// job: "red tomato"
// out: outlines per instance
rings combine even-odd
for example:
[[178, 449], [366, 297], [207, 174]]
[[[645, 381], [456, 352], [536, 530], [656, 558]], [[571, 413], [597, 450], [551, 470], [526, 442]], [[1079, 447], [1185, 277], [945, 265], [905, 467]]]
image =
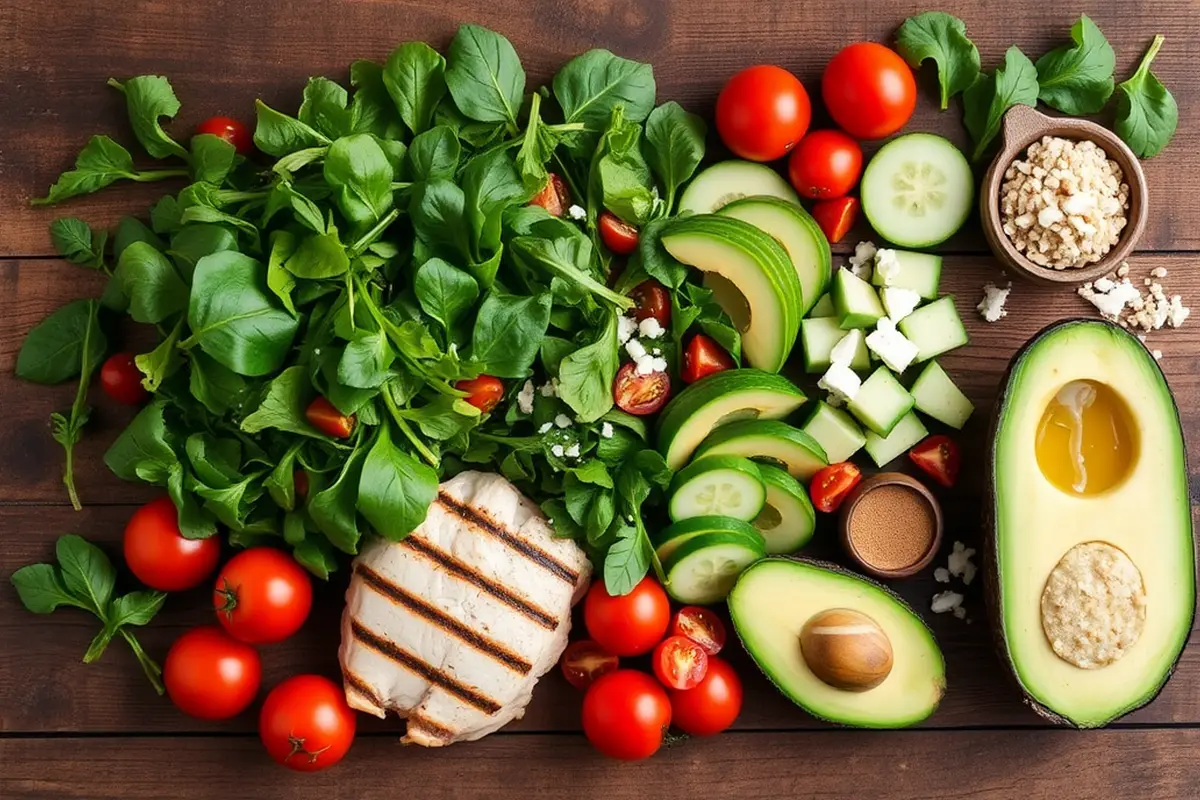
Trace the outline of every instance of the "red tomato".
[[808, 95], [800, 81], [791, 73], [777, 66], [760, 65], [746, 68], [734, 75], [725, 85], [718, 97], [716, 107], [716, 124], [722, 140], [737, 155], [748, 160], [764, 162], [781, 158], [798, 143], [807, 131], [811, 118], [811, 108]]
[[572, 202], [568, 188], [562, 178], [554, 173], [549, 173], [546, 183], [540, 191], [531, 199], [529, 204], [543, 207], [549, 214], [555, 217], [563, 217]]
[[310, 489], [307, 473], [302, 469], [298, 469], [294, 471], [293, 478], [294, 494], [297, 499], [302, 500], [306, 498]]
[[182, 634], [171, 647], [164, 662], [163, 679], [166, 691], [172, 702], [183, 712], [198, 719], [213, 720], [225, 719], [235, 716], [249, 706], [257, 693], [261, 678], [261, 660], [254, 648], [231, 637], [214, 624], [194, 628]]
[[629, 255], [637, 249], [639, 233], [637, 228], [625, 222], [610, 212], [602, 211], [599, 216], [598, 223], [598, 228], [601, 240], [607, 248], [617, 255]]
[[668, 636], [655, 648], [652, 658], [653, 669], [656, 677], [667, 689], [685, 690], [693, 688], [701, 682], [707, 673], [709, 659], [705, 649], [699, 644], [684, 636]]
[[253, 149], [253, 141], [251, 133], [243, 123], [233, 118], [222, 116], [214, 116], [204, 121], [197, 126], [196, 133], [215, 135], [231, 143], [238, 154], [249, 155]]
[[310, 403], [305, 412], [306, 420], [321, 432], [333, 438], [348, 438], [353, 432], [356, 422], [356, 416], [343, 414], [335, 408], [324, 396], [319, 396]]
[[671, 629], [672, 635], [685, 637], [700, 645], [709, 656], [717, 655], [726, 643], [726, 629], [720, 618], [711, 610], [695, 606], [688, 606], [679, 610], [673, 618]]
[[695, 334], [685, 347], [681, 372], [682, 380], [687, 383], [693, 383], [709, 375], [734, 368], [734, 362], [727, 352], [709, 337], [703, 334]]
[[859, 198], [851, 197], [842, 197], [835, 199], [817, 201], [812, 208], [812, 215], [830, 243], [840, 242], [853, 226], [857, 219], [860, 207]]
[[666, 288], [656, 280], [649, 279], [636, 286], [630, 294], [636, 305], [633, 311], [633, 315], [639, 322], [652, 317], [664, 328], [669, 325], [672, 313], [670, 296]]
[[268, 753], [274, 761], [296, 771], [313, 772], [333, 766], [343, 758], [353, 742], [356, 730], [356, 715], [347, 703], [341, 686], [320, 675], [298, 675], [284, 681], [273, 688], [264, 701], [259, 718], [259, 735]]
[[878, 139], [887, 137], [904, 127], [911, 117], [916, 106], [916, 84], [912, 70], [896, 52], [882, 45], [872, 42], [860, 42], [844, 47], [827, 65], [822, 78], [822, 95], [830, 114], [840, 127], [857, 139]]
[[636, 364], [631, 362], [626, 364], [618, 371], [613, 388], [615, 402], [622, 410], [634, 415], [643, 416], [655, 413], [664, 406], [670, 396], [670, 380], [666, 372], [656, 372], [644, 375], [638, 374]]
[[220, 556], [220, 536], [213, 536], [203, 539], [190, 539], [183, 536], [178, 525], [177, 511], [169, 497], [164, 496], [147, 503], [134, 512], [125, 528], [123, 542], [124, 558], [130, 569], [141, 582], [150, 588], [166, 592], [182, 591], [196, 587], [208, 577], [216, 567]]
[[827, 513], [835, 512], [840, 506], [850, 492], [862, 479], [861, 471], [851, 462], [843, 462], [824, 467], [815, 474], [810, 485], [810, 492], [813, 505], [817, 510]]
[[789, 161], [789, 178], [796, 191], [803, 196], [811, 199], [834, 198], [844, 196], [857, 184], [862, 171], [863, 156], [861, 148], [856, 141], [841, 131], [833, 130], [818, 130], [807, 134], [793, 151]]
[[101, 366], [100, 375], [101, 386], [110, 398], [120, 403], [131, 405], [141, 404], [148, 399], [149, 393], [142, 384], [143, 375], [136, 365], [133, 354], [128, 352], [120, 352], [109, 357]]
[[477, 408], [483, 413], [487, 413], [494, 409], [503, 397], [504, 391], [504, 384], [500, 379], [489, 375], [481, 375], [477, 378], [459, 381], [454, 385], [457, 390], [469, 393], [466, 402]]
[[213, 603], [222, 626], [236, 639], [252, 644], [264, 644], [282, 641], [296, 632], [306, 620], [312, 605], [312, 585], [308, 573], [288, 554], [270, 547], [255, 547], [236, 554], [220, 571], [213, 594]]
[[608, 757], [629, 761], [645, 759], [656, 753], [671, 722], [671, 705], [665, 690], [650, 676], [636, 670], [622, 669], [600, 677], [586, 693], [583, 704], [582, 721], [584, 733], [595, 748]]
[[561, 659], [561, 668], [565, 678], [576, 689], [587, 689], [596, 679], [617, 669], [619, 665], [619, 658], [607, 652], [595, 641], [586, 639], [571, 643], [565, 650]]
[[944, 487], [949, 488], [954, 486], [960, 469], [961, 457], [958, 445], [947, 436], [938, 434], [930, 436], [910, 451], [909, 456], [912, 462]]
[[609, 594], [602, 580], [594, 580], [585, 600], [584, 617], [587, 633], [606, 651], [621, 657], [642, 655], [650, 651], [663, 638], [670, 620], [670, 604], [664, 589], [652, 576], [646, 576], [627, 595], [615, 596]]
[[737, 718], [741, 711], [743, 696], [742, 684], [733, 668], [726, 661], [713, 656], [709, 659], [707, 675], [696, 687], [688, 690], [669, 692], [674, 724], [682, 731], [693, 736], [705, 736], [714, 735], [727, 729]]

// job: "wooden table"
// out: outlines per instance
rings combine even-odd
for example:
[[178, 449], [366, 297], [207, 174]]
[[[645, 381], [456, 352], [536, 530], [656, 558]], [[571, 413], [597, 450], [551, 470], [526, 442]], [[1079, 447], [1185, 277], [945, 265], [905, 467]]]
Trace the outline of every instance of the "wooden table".
[[[732, 733], [683, 743], [638, 766], [598, 758], [578, 732], [580, 699], [555, 673], [544, 679], [524, 720], [481, 742], [435, 751], [398, 746], [400, 723], [362, 718], [357, 742], [343, 765], [317, 775], [297, 775], [269, 764], [255, 736], [254, 713], [214, 725], [193, 721], [153, 694], [126, 647], [116, 644], [93, 666], [78, 661], [94, 631], [93, 620], [71, 610], [40, 618], [24, 611], [10, 587], [0, 587], [0, 798], [375, 798], [723, 796], [990, 797], [1196, 797], [1200, 790], [1200, 646], [1191, 647], [1158, 700], [1103, 732], [1053, 730], [1023, 706], [992, 651], [978, 583], [968, 592], [969, 621], [927, 614], [947, 656], [949, 690], [938, 712], [916, 730], [882, 733], [831, 730], [792, 706], [739, 657], [748, 688], [745, 710]], [[53, 257], [46, 224], [63, 212], [108, 225], [124, 213], [142, 213], [163, 187], [124, 186], [52, 211], [27, 206], [70, 162], [90, 133], [109, 132], [131, 142], [120, 99], [103, 81], [150, 72], [169, 75], [183, 104], [176, 132], [215, 112], [251, 119], [254, 97], [294, 110], [307, 75], [343, 78], [352, 58], [382, 59], [400, 40], [426, 39], [441, 47], [466, 19], [495, 27], [513, 39], [535, 86], [571, 55], [595, 45], [653, 63], [661, 95], [709, 115], [721, 83], [739, 67], [763, 61], [785, 65], [815, 89], [822, 66], [839, 47], [855, 39], [885, 40], [905, 16], [929, 4], [890, 0], [727, 2], [708, 0], [461, 0], [455, 3], [372, 0], [291, 0], [287, 2], [83, 0], [54, 5], [8, 0], [0, 15], [0, 281], [0, 575], [51, 556], [53, 541], [63, 532], [80, 532], [118, 556], [121, 531], [133, 508], [154, 493], [110, 476], [100, 456], [128, 417], [100, 399], [76, 467], [85, 511], [73, 513], [59, 480], [61, 452], [48, 435], [48, 413], [69, 406], [73, 386], [50, 389], [19, 383], [11, 374], [23, 334], [54, 306], [99, 291], [100, 278]], [[1200, 204], [1194, 199], [1200, 160], [1200, 128], [1194, 115], [1200, 93], [1192, 56], [1200, 46], [1200, 2], [1179, 0], [1085, 3], [1118, 52], [1118, 75], [1128, 74], [1155, 32], [1168, 37], [1155, 69], [1179, 100], [1182, 125], [1168, 151], [1145, 165], [1152, 190], [1150, 223], [1133, 268], [1136, 277], [1165, 266], [1171, 290], [1200, 301], [1200, 276], [1192, 268], [1200, 247]], [[981, 466], [987, 413], [1003, 369], [1015, 349], [1045, 323], [1091, 310], [1070, 292], [1015, 287], [1007, 319], [985, 325], [973, 310], [985, 281], [999, 279], [977, 228], [971, 227], [947, 245], [943, 287], [954, 294], [973, 341], [942, 362], [982, 410], [964, 432], [966, 466], [961, 489], [946, 498], [949, 540], [978, 545]], [[1035, 0], [985, 4], [948, 0], [940, 5], [964, 18], [989, 67], [1015, 42], [1034, 57], [1066, 37], [1075, 10]], [[264, 651], [266, 687], [295, 672], [336, 673], [337, 626], [343, 582], [320, 587], [315, 615], [299, 636]], [[1200, 462], [1200, 321], [1150, 336], [1180, 402], [1194, 464]], [[211, 618], [202, 591], [172, 598], [141, 640], [159, 658], [183, 629]], [[963, 143], [959, 113], [936, 111], [930, 75], [922, 75], [922, 103], [909, 129], [937, 131]], [[922, 610], [937, 587], [926, 575], [898, 588]]]

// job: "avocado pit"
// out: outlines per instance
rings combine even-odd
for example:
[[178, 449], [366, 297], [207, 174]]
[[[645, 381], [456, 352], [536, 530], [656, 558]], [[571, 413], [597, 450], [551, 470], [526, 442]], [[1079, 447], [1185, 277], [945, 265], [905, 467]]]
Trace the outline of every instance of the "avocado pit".
[[801, 651], [806, 665], [821, 681], [837, 689], [853, 692], [865, 692], [881, 684], [890, 673], [893, 665], [893, 651], [891, 643], [884, 631], [875, 621], [863, 613], [842, 607], [820, 612], [809, 619], [802, 629], [799, 638]]

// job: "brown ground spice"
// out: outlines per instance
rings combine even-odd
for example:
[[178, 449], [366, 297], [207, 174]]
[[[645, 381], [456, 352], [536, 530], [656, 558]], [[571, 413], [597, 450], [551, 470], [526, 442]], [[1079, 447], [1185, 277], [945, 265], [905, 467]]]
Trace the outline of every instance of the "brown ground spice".
[[883, 570], [900, 570], [915, 564], [928, 552], [935, 534], [935, 518], [926, 500], [915, 491], [902, 485], [890, 484], [872, 489], [862, 496], [853, 511], [850, 521], [849, 532], [854, 548], [864, 562]]

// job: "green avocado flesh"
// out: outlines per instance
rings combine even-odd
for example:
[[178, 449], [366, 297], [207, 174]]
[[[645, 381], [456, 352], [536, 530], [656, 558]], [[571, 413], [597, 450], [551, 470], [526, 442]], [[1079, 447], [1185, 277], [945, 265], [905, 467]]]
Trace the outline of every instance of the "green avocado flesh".
[[[910, 607], [886, 588], [830, 564], [803, 559], [766, 558], [744, 570], [728, 598], [731, 618], [742, 644], [758, 666], [783, 694], [815, 717], [848, 726], [872, 728], [898, 728], [916, 724], [933, 714], [945, 690], [944, 658], [930, 630]], [[807, 666], [798, 641], [803, 627], [811, 618], [830, 609], [848, 609], [866, 615], [882, 629], [893, 649], [893, 667], [881, 684], [861, 693], [838, 689], [822, 681]]]
[[[999, 630], [1002, 654], [1034, 708], [1053, 719], [1079, 727], [1100, 727], [1151, 700], [1167, 680], [1189, 636], [1195, 607], [1195, 560], [1186, 457], [1177, 409], [1163, 375], [1143, 345], [1125, 331], [1098, 321], [1075, 321], [1057, 324], [1039, 334], [1015, 357], [997, 407], [987, 503], [992, 519], [989, 541], [996, 579], [991, 612]], [[1145, 620], [1139, 636], [1115, 661], [1086, 669], [1059, 657], [1043, 628], [1042, 597], [1051, 573], [1070, 549], [1088, 542], [1102, 542], [1122, 550], [1139, 572], [1145, 592]], [[1107, 452], [1125, 452], [1112, 463], [1112, 482], [1089, 489], [1084, 476], [1068, 486], [1051, 478], [1059, 449], [1051, 448], [1055, 409], [1067, 408], [1060, 400], [1082, 380], [1115, 398], [1115, 403], [1084, 405], [1076, 428], [1063, 425], [1057, 441], [1082, 443], [1082, 450], [1062, 443], [1063, 464], [1076, 475], [1100, 475], [1105, 453], [1091, 444], [1122, 429], [1127, 450], [1110, 446]]]

